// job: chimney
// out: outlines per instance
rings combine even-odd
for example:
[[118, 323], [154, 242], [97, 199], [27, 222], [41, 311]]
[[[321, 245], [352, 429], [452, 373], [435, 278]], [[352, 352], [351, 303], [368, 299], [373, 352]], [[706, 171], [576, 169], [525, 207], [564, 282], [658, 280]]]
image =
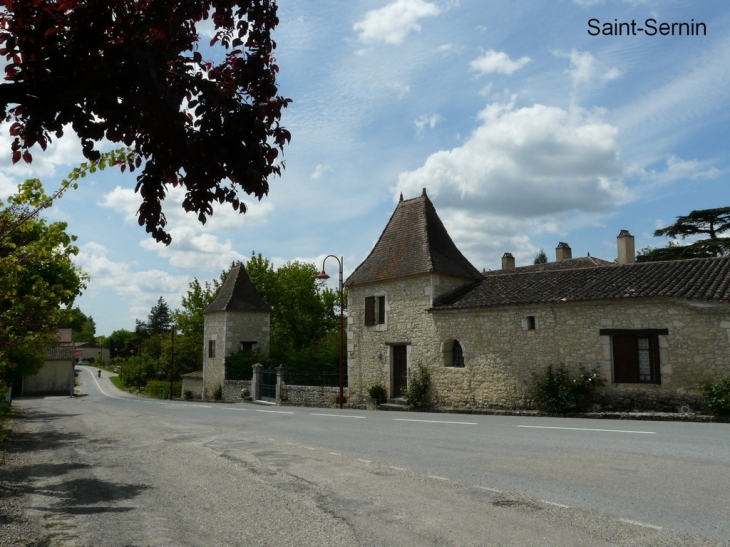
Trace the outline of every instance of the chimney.
[[502, 270], [515, 270], [515, 259], [511, 253], [505, 252], [502, 258]]
[[621, 230], [617, 237], [618, 259], [618, 264], [630, 264], [635, 262], [635, 238], [630, 234], [628, 230]]
[[572, 251], [570, 247], [567, 243], [563, 242], [559, 242], [558, 246], [556, 248], [556, 261], [560, 261], [565, 260], [572, 259]]

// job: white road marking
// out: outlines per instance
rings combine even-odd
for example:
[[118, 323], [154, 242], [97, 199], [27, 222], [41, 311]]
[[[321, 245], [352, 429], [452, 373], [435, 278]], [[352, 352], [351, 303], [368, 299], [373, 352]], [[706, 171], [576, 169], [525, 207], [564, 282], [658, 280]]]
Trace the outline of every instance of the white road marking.
[[294, 412], [286, 411], [265, 410], [258, 409], [257, 408], [256, 412], [270, 413], [289, 414], [294, 414]]
[[330, 455], [339, 456], [342, 454], [334, 452], [329, 452]]
[[357, 460], [364, 463], [371, 463], [371, 460], [362, 459], [358, 458]]
[[434, 475], [427, 475], [428, 478], [444, 481], [449, 481], [449, 479], [448, 478]]
[[312, 451], [316, 450], [316, 448], [307, 446], [302, 446], [302, 448]]
[[662, 530], [663, 528], [659, 526], [644, 523], [627, 519], [622, 518], [618, 518], [621, 522], [638, 526], [652, 529], [657, 530]]
[[317, 413], [311, 413], [312, 416], [336, 417], [341, 418], [348, 418], [363, 419], [367, 418], [364, 416], [342, 415], [325, 414]]
[[555, 506], [561, 508], [569, 508], [569, 506], [567, 505], [562, 504], [545, 500], [538, 500], [541, 502], [548, 505]]
[[249, 409], [239, 408], [224, 408], [221, 410], [234, 411], [246, 411]]
[[83, 370], [91, 374], [93, 380], [94, 380], [96, 384], [98, 389], [106, 396], [114, 399], [121, 400], [125, 400], [125, 399], [118, 397], [113, 396], [105, 392], [97, 380], [97, 378], [92, 371], [88, 370], [90, 369], [80, 367], [82, 371]]
[[516, 427], [524, 428], [547, 429], [565, 430], [586, 431], [607, 432], [624, 433], [647, 434], [656, 434], [656, 432], [650, 431], [643, 431], [621, 430], [603, 429], [581, 428], [562, 427], [546, 426], [537, 426], [523, 425], [519, 425]]
[[488, 491], [501, 494], [503, 491], [498, 489], [482, 486], [477, 486], [477, 488]]
[[213, 407], [205, 405], [194, 405], [184, 404], [182, 405], [174, 405], [183, 408], [205, 408], [209, 409]]
[[430, 420], [408, 419], [396, 419], [398, 418], [392, 420], [395, 421], [413, 422], [430, 423], [448, 424], [465, 425], [477, 425], [476, 423], [468, 422], [447, 421], [435, 420]]
[[407, 469], [394, 466], [390, 466], [390, 468], [399, 471], [407, 471]]

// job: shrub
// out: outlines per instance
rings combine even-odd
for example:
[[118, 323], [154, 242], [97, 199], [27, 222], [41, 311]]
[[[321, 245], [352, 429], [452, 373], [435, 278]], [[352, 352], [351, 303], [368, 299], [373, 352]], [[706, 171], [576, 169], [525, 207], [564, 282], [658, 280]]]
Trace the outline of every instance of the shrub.
[[[151, 380], [146, 383], [145, 392], [148, 396], [161, 399], [167, 399], [169, 395], [170, 385], [169, 381]], [[176, 398], [180, 396], [181, 388], [181, 382], [173, 382], [173, 397]]]
[[249, 390], [244, 388], [241, 392], [241, 395], [242, 399], [249, 399], [251, 398], [251, 394]]
[[372, 386], [368, 389], [368, 393], [371, 398], [375, 400], [377, 404], [381, 404], [387, 402], [387, 392], [384, 386], [377, 384]]
[[218, 401], [222, 400], [222, 387], [220, 384], [215, 388], [213, 396], [215, 400]]
[[598, 367], [588, 372], [581, 364], [578, 376], [572, 375], [561, 363], [558, 367], [548, 366], [542, 374], [532, 373], [532, 379], [528, 383], [527, 393], [540, 410], [558, 413], [580, 412], [586, 409], [592, 401], [597, 388], [605, 385], [606, 378], [601, 375]]
[[730, 416], [730, 375], [714, 382], [708, 382], [700, 384], [699, 388], [704, 398], [707, 405], [714, 414], [722, 416]]
[[407, 403], [415, 408], [422, 408], [428, 405], [428, 394], [431, 383], [430, 371], [420, 363], [409, 371], [408, 380], [408, 386], [405, 393]]
[[194, 395], [192, 391], [190, 390], [185, 390], [184, 393], [184, 399], [187, 400], [192, 400], [194, 397]]

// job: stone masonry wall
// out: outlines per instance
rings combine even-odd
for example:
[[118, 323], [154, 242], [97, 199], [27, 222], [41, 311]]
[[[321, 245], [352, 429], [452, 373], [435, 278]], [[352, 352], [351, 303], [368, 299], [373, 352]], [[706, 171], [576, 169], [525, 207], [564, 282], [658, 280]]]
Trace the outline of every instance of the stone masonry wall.
[[[240, 342], [247, 341], [254, 341], [258, 343], [257, 348], [264, 353], [268, 353], [270, 340], [270, 316], [268, 312], [226, 312], [213, 312], [205, 315], [204, 338], [204, 379], [205, 399], [211, 399], [217, 386], [222, 386], [225, 378], [225, 358], [237, 352]], [[216, 340], [216, 353], [215, 358], [208, 357], [208, 345], [210, 340]]]
[[[474, 282], [461, 278], [432, 274], [427, 274], [379, 283], [369, 283], [348, 288], [348, 346], [347, 350], [350, 403], [365, 404], [368, 388], [376, 384], [384, 385], [390, 396], [392, 392], [392, 344], [408, 344], [408, 368], [422, 360], [423, 344], [416, 342], [435, 339], [435, 332], [432, 317], [424, 311], [432, 306], [433, 299]], [[386, 296], [385, 325], [364, 326], [365, 300], [369, 296]]]
[[[693, 409], [699, 406], [697, 383], [730, 375], [730, 305], [700, 305], [670, 300], [621, 301], [525, 305], [470, 310], [427, 312], [434, 287], [453, 286], [453, 279], [440, 279], [436, 286], [427, 275], [379, 284], [350, 287], [350, 319], [348, 323], [348, 357], [351, 403], [362, 402], [370, 386], [380, 382], [390, 391], [391, 380], [390, 342], [408, 342], [408, 368], [420, 362], [431, 371], [433, 402], [440, 407], [475, 408], [520, 408], [530, 405], [525, 395], [525, 382], [548, 365], [564, 364], [575, 371], [581, 364], [589, 369], [598, 366], [608, 379], [608, 387], [602, 391], [600, 403], [609, 408], [675, 410], [686, 405]], [[599, 336], [599, 329], [668, 329], [669, 335], [659, 335], [660, 385], [613, 384], [611, 336]], [[364, 327], [364, 297], [379, 294], [386, 294], [386, 328]], [[458, 340], [463, 350], [465, 368], [447, 367], [452, 340]], [[527, 316], [535, 317], [535, 330], [528, 329]]]

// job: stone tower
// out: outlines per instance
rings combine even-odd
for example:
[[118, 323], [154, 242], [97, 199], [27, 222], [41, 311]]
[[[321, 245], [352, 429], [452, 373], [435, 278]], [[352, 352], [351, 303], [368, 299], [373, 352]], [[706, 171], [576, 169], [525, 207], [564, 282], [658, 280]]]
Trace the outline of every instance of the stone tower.
[[255, 349], [268, 354], [270, 337], [270, 316], [271, 308], [259, 294], [248, 275], [244, 266], [241, 264], [232, 268], [213, 302], [204, 310], [203, 398], [211, 399], [215, 391], [225, 380], [225, 366], [226, 358], [239, 351], [250, 351]]

